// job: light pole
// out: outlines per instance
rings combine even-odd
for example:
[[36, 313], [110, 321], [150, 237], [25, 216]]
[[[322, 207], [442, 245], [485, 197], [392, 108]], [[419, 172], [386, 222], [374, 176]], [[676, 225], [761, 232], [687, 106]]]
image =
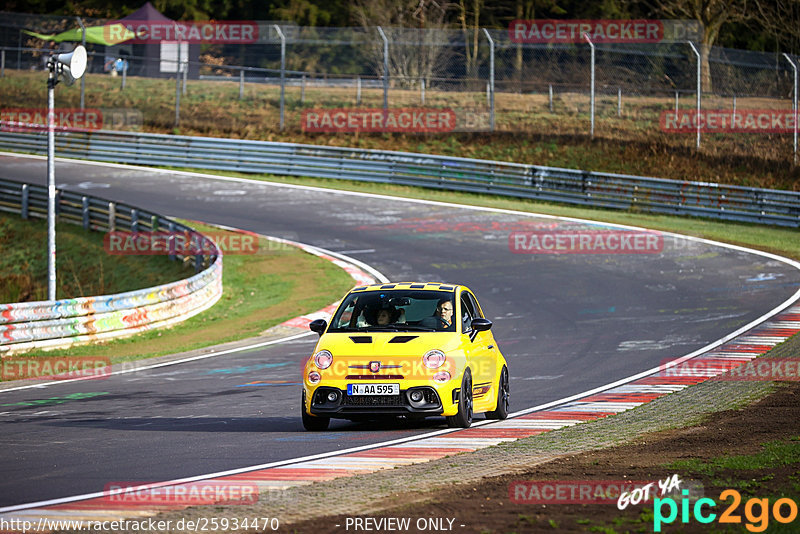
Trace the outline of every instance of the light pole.
[[47, 82], [48, 94], [48, 154], [47, 163], [48, 185], [48, 301], [56, 300], [56, 255], [55, 232], [55, 207], [56, 195], [54, 161], [54, 88], [61, 79], [69, 86], [84, 75], [87, 64], [87, 56], [86, 49], [79, 44], [72, 52], [50, 56], [47, 65], [49, 73]]

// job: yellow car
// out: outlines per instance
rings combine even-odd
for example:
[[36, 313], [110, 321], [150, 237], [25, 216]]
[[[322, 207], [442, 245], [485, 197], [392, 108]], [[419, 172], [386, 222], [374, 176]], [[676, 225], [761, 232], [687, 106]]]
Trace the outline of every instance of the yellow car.
[[449, 427], [470, 427], [474, 413], [484, 413], [489, 419], [506, 419], [509, 408], [509, 378], [507, 364], [490, 331], [492, 324], [484, 315], [473, 293], [466, 286], [440, 283], [420, 283], [404, 282], [355, 287], [347, 294], [338, 307], [329, 324], [324, 320], [313, 321], [309, 327], [321, 336], [313, 354], [306, 362], [303, 373], [302, 420], [306, 430], [325, 430], [332, 418], [359, 420], [401, 416], [416, 417], [445, 416]]

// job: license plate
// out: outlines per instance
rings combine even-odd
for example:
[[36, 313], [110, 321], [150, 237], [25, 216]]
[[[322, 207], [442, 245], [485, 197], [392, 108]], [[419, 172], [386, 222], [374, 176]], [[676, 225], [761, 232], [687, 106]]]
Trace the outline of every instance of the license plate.
[[355, 395], [399, 395], [400, 391], [399, 388], [399, 384], [393, 383], [395, 384], [348, 384], [347, 394], [352, 396]]

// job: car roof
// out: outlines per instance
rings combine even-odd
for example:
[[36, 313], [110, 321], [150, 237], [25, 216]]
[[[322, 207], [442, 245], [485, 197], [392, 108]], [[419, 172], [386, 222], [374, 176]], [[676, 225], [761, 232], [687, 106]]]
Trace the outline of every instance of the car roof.
[[374, 284], [354, 287], [350, 292], [363, 292], [383, 290], [394, 289], [409, 289], [427, 291], [448, 291], [455, 292], [460, 287], [465, 287], [458, 284], [452, 284], [437, 282], [388, 282], [390, 283]]

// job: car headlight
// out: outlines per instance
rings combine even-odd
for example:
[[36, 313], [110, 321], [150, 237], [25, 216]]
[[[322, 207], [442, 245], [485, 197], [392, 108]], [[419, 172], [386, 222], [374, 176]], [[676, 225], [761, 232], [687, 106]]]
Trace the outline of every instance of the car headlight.
[[321, 375], [316, 371], [310, 371], [307, 378], [309, 383], [313, 384], [317, 384], [321, 379]]
[[314, 361], [316, 366], [320, 369], [326, 369], [332, 364], [333, 357], [330, 351], [326, 350], [321, 350], [314, 355]]
[[446, 359], [445, 353], [437, 349], [433, 349], [424, 354], [422, 358], [424, 364], [427, 368], [434, 369], [441, 367], [444, 363]]

